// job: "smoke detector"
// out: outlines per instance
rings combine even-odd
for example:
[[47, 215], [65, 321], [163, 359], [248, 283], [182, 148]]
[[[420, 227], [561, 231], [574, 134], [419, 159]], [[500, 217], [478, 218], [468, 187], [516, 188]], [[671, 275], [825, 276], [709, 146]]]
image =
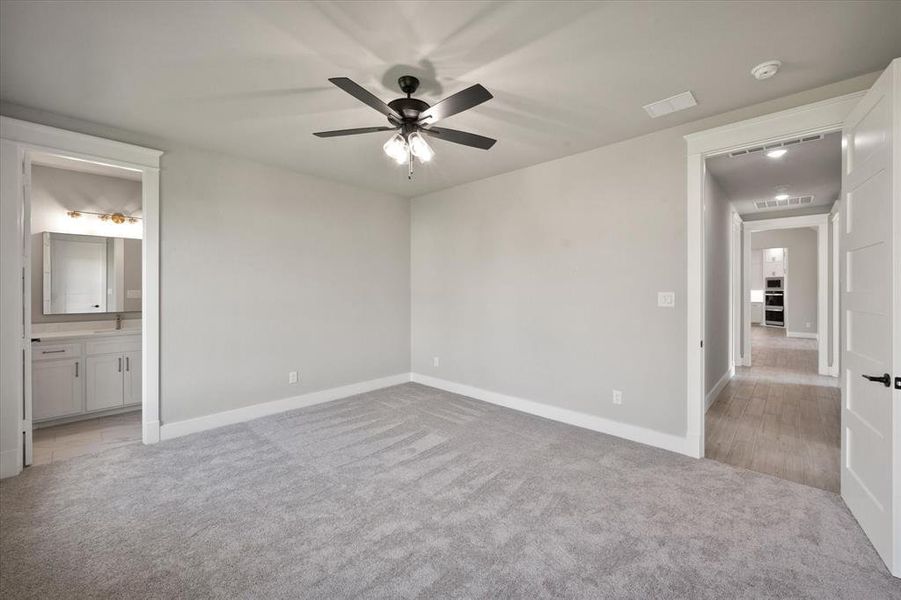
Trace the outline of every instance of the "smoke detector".
[[782, 64], [780, 60], [771, 60], [759, 64], [751, 69], [751, 74], [758, 80], [764, 80], [773, 77], [778, 71]]

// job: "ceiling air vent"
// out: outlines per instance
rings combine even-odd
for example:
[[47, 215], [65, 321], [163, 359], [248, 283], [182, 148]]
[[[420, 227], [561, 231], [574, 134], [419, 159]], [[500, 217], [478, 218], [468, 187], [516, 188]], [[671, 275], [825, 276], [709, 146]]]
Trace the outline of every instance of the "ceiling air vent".
[[697, 102], [690, 90], [644, 106], [644, 110], [648, 113], [650, 117], [655, 118], [696, 106]]
[[811, 195], [806, 195], [780, 200], [766, 200], [756, 201], [755, 204], [756, 208], [760, 209], [779, 208], [788, 208], [811, 204], [815, 197]]
[[823, 134], [818, 134], [801, 138], [768, 144], [751, 148], [734, 151], [729, 153], [729, 157], [737, 157], [757, 153], [762, 151], [791, 146], [803, 143], [818, 141], [823, 139]]

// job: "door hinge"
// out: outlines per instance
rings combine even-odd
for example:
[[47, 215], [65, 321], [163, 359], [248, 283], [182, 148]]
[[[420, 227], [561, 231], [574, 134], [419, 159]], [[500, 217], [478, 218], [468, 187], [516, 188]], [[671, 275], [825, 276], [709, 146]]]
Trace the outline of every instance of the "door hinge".
[[702, 339], [700, 342], [700, 347], [702, 348], [704, 347], [704, 343]]

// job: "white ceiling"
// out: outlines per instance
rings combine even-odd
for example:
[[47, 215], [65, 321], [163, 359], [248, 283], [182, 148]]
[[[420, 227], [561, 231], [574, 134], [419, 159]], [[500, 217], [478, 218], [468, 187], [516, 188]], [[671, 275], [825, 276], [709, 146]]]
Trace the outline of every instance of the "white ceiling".
[[707, 159], [707, 168], [720, 184], [732, 201], [733, 205], [741, 216], [758, 213], [782, 212], [786, 208], [771, 208], [759, 209], [753, 204], [759, 200], [770, 200], [783, 190], [793, 197], [811, 195], [815, 196], [814, 201], [806, 207], [819, 207], [819, 212], [827, 212], [837, 198], [841, 188], [841, 132], [824, 135], [822, 140], [788, 146], [786, 154], [778, 159], [768, 158], [763, 151], [734, 157], [727, 155]]
[[[0, 100], [242, 156], [370, 188], [411, 196], [527, 166], [656, 130], [884, 68], [901, 50], [901, 2], [424, 2], [55, 2], [7, 1], [0, 3]], [[383, 117], [328, 83], [327, 77], [349, 76], [385, 100], [400, 96], [393, 81], [408, 71], [424, 80], [420, 95], [431, 103], [478, 81], [496, 96], [488, 103], [442, 122], [448, 127], [472, 131], [500, 140], [487, 152], [435, 141], [436, 160], [418, 170], [413, 182], [382, 153], [383, 133], [327, 140], [313, 137], [312, 131], [384, 124]], [[700, 106], [651, 121], [641, 106], [689, 89], [695, 94]], [[751, 66], [773, 57], [784, 61], [782, 73], [760, 83], [748, 75]]]

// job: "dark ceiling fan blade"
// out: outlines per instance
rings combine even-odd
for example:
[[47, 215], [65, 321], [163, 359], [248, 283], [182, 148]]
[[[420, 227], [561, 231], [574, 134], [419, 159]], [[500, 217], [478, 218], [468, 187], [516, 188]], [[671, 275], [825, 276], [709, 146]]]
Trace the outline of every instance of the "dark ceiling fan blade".
[[472, 108], [484, 102], [493, 98], [492, 94], [480, 84], [476, 84], [446, 98], [423, 112], [419, 116], [419, 123], [424, 124], [430, 124]]
[[329, 81], [362, 102], [388, 117], [398, 122], [402, 121], [402, 117], [398, 112], [391, 108], [384, 102], [362, 87], [346, 77], [329, 78]]
[[429, 127], [431, 128], [421, 128], [422, 132], [434, 137], [438, 139], [481, 149], [486, 150], [490, 149], [497, 141], [494, 139], [471, 133], [445, 128]]
[[329, 137], [344, 136], [386, 131], [396, 131], [396, 127], [386, 127], [373, 127], [338, 130], [319, 132], [315, 132], [313, 135], [324, 138]]

